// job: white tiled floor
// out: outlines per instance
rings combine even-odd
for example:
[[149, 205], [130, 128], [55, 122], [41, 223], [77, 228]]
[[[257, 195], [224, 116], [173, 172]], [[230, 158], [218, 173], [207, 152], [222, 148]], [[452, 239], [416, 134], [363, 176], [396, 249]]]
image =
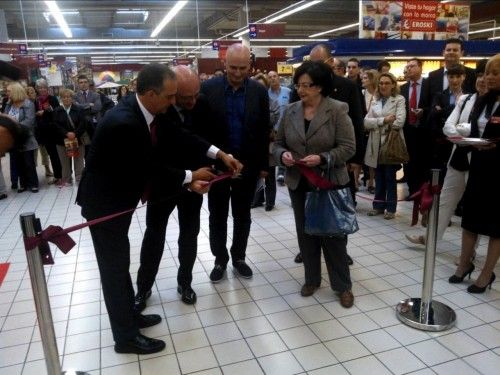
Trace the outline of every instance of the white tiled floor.
[[[338, 374], [498, 374], [500, 366], [500, 282], [483, 295], [471, 295], [464, 291], [469, 281], [461, 285], [450, 285], [446, 280], [454, 271], [454, 261], [460, 246], [459, 218], [455, 218], [438, 248], [434, 288], [434, 297], [452, 307], [457, 313], [457, 326], [440, 334], [417, 331], [398, 322], [393, 308], [401, 298], [420, 297], [424, 253], [422, 248], [407, 243], [403, 235], [420, 231], [409, 227], [411, 205], [406, 202], [399, 203], [397, 219], [390, 221], [366, 216], [371, 201], [360, 197], [358, 206], [360, 231], [349, 238], [348, 250], [356, 262], [351, 268], [356, 305], [350, 309], [341, 308], [336, 295], [330, 289], [325, 268], [323, 286], [313, 297], [303, 298], [298, 293], [303, 280], [303, 267], [292, 262], [297, 250], [293, 217], [286, 189], [279, 187], [277, 209], [267, 213], [261, 208], [253, 210], [253, 221], [247, 256], [255, 274], [252, 280], [237, 279], [229, 267], [228, 278], [218, 285], [212, 285], [207, 278], [214, 262], [208, 244], [208, 211], [203, 207], [198, 259], [195, 265], [193, 287], [199, 296], [196, 306], [186, 306], [179, 301], [176, 291], [177, 249], [177, 223], [175, 215], [170, 219], [164, 256], [155, 288], [146, 312], [162, 314], [163, 324], [144, 330], [145, 334], [167, 340], [167, 349], [160, 353], [148, 356], [114, 354], [111, 332], [100, 290], [99, 277], [88, 229], [71, 234], [78, 245], [69, 254], [55, 253], [56, 265], [45, 267], [62, 368], [84, 370], [92, 374], [148, 375], [161, 374], [309, 374], [313, 375]], [[67, 227], [81, 222], [80, 210], [74, 203], [76, 188], [68, 187], [61, 189], [43, 184], [39, 194], [9, 192], [9, 198], [0, 202], [0, 262], [11, 262], [10, 269], [0, 291], [0, 375], [46, 374], [45, 365], [18, 219], [20, 213], [34, 210], [45, 228], [49, 224]], [[132, 250], [131, 269], [134, 278], [139, 264], [139, 250], [144, 228], [145, 208], [136, 212], [130, 232]], [[486, 243], [483, 239], [478, 250], [475, 278], [485, 258]], [[4, 172], [8, 170], [7, 159], [3, 158]], [[361, 196], [372, 198], [361, 189]]]

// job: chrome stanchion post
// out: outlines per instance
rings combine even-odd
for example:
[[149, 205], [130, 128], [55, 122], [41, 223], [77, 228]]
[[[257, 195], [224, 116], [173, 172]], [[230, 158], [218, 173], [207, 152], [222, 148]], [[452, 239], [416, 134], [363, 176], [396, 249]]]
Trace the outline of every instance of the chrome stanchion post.
[[[450, 328], [455, 324], [456, 318], [455, 312], [448, 306], [440, 302], [432, 300], [436, 250], [437, 236], [437, 228], [439, 212], [439, 192], [434, 192], [432, 204], [429, 214], [429, 218], [426, 235], [426, 246], [423, 281], [421, 298], [412, 298], [401, 301], [396, 308], [396, 314], [399, 320], [405, 324], [421, 330], [434, 331], [442, 331]], [[440, 169], [432, 169], [432, 186], [438, 186]]]
[[[59, 359], [59, 355], [50, 305], [42, 258], [38, 246], [33, 249], [26, 252], [28, 266], [32, 288], [41, 338], [48, 375], [62, 375], [61, 367]], [[20, 215], [20, 222], [24, 238], [36, 236], [39, 226], [39, 222], [34, 213], [24, 213]], [[85, 372], [73, 371], [69, 371], [65, 374], [76, 374], [85, 375]]]

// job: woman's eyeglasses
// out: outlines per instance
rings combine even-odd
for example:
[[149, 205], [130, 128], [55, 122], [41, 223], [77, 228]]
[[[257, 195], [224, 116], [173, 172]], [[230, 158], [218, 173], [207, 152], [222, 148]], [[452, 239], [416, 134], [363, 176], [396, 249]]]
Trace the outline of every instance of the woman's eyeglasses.
[[316, 85], [315, 84], [311, 82], [306, 82], [302, 83], [294, 84], [294, 87], [297, 91], [300, 88], [305, 88], [307, 89], [312, 87]]

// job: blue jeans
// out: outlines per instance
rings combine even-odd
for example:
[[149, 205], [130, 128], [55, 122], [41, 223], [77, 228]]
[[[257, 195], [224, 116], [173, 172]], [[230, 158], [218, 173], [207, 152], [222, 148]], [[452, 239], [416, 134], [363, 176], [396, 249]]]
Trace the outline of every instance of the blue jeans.
[[382, 211], [385, 210], [390, 213], [395, 213], [397, 204], [397, 188], [396, 177], [397, 165], [388, 165], [380, 164], [376, 167], [375, 174], [375, 196], [373, 204], [373, 209]]

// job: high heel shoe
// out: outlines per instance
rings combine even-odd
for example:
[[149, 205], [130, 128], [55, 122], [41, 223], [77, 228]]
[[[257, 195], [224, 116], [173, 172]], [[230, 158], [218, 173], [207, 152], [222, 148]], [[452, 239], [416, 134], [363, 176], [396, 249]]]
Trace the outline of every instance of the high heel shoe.
[[485, 292], [485, 290], [489, 287], [490, 291], [491, 289], [492, 283], [495, 281], [496, 277], [495, 273], [492, 273], [489, 283], [485, 286], [484, 287], [480, 287], [475, 284], [471, 285], [467, 288], [467, 292], [475, 294], [480, 294]]
[[449, 283], [455, 284], [460, 283], [464, 280], [467, 275], [468, 275], [470, 280], [471, 274], [474, 271], [475, 267], [473, 263], [471, 263], [470, 268], [464, 272], [465, 273], [461, 276], [453, 275], [449, 278]]

